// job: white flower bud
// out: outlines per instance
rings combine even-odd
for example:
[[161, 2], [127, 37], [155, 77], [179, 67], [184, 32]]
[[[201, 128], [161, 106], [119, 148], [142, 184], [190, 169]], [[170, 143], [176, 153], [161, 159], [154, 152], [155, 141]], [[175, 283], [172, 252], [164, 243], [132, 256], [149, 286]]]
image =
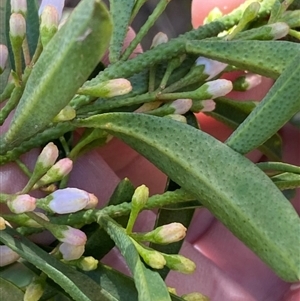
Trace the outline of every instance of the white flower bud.
[[42, 2], [39, 9], [39, 15], [41, 15], [44, 10], [45, 7], [49, 5], [54, 6], [56, 9], [58, 13], [58, 19], [60, 19], [62, 15], [63, 7], [64, 9], [65, 0], [42, 0]]
[[50, 202], [47, 205], [50, 210], [56, 213], [63, 214], [76, 212], [81, 210], [85, 208], [89, 201], [89, 195], [86, 191], [75, 188], [66, 188], [64, 189], [60, 189], [55, 191], [44, 199], [41, 200], [41, 202], [46, 201]]
[[0, 245], [0, 267], [2, 267], [10, 264], [18, 260], [20, 257], [18, 254], [5, 245]]
[[213, 111], [216, 107], [216, 105], [215, 101], [214, 101], [211, 99], [207, 100], [205, 100], [201, 101], [203, 108], [202, 107], [201, 112], [209, 112]]
[[66, 226], [64, 230], [58, 230], [55, 234], [53, 230], [52, 233], [62, 242], [75, 246], [82, 246], [86, 244], [87, 238], [84, 232], [78, 229], [70, 227], [71, 226]]
[[199, 57], [196, 61], [196, 66], [200, 65], [204, 65], [205, 67], [203, 73], [208, 75], [208, 78], [205, 80], [211, 80], [209, 79], [213, 78], [219, 74], [226, 68], [228, 64], [222, 63], [215, 60], [210, 59], [203, 57]]
[[23, 15], [19, 13], [15, 13], [11, 14], [9, 22], [10, 28], [10, 36], [13, 38], [19, 38], [23, 39], [25, 38], [26, 30], [26, 23], [25, 19]]
[[14, 213], [18, 214], [35, 210], [36, 206], [36, 199], [27, 194], [23, 194], [15, 197], [14, 198], [7, 201], [7, 204], [10, 210]]
[[62, 243], [59, 247], [59, 251], [62, 253], [63, 259], [68, 261], [73, 260], [79, 259], [83, 254], [85, 249], [85, 247], [84, 245], [80, 245], [76, 246], [71, 244], [66, 243]]
[[178, 223], [174, 222], [166, 225], [161, 226], [150, 232], [147, 234], [152, 234], [152, 241], [156, 243], [167, 244], [179, 241], [183, 239], [185, 237], [187, 229], [180, 223]]
[[6, 45], [0, 44], [0, 73], [1, 75], [4, 70], [5, 69], [8, 58], [8, 49]]
[[41, 164], [43, 168], [50, 168], [55, 162], [58, 157], [59, 153], [57, 146], [52, 142], [50, 142], [44, 147], [42, 151], [38, 157], [36, 164]]
[[27, 1], [25, 0], [12, 0], [10, 1], [11, 7], [11, 13], [20, 13], [24, 16], [26, 16], [27, 10]]
[[173, 101], [170, 106], [175, 109], [174, 113], [172, 114], [180, 114], [178, 115], [184, 114], [189, 111], [192, 106], [193, 103], [191, 99], [178, 99], [174, 101]]
[[232, 91], [233, 87], [232, 82], [228, 80], [224, 79], [218, 79], [216, 80], [207, 82], [205, 85], [207, 86], [207, 93], [212, 97], [210, 98], [214, 99], [218, 97], [224, 96], [230, 92]]
[[271, 27], [271, 33], [273, 37], [274, 40], [280, 39], [288, 35], [290, 28], [287, 23], [281, 22], [276, 22], [278, 23], [274, 23], [269, 25], [267, 25]]
[[152, 43], [150, 47], [151, 48], [153, 48], [161, 44], [169, 42], [168, 41], [168, 37], [165, 33], [161, 32], [158, 32], [154, 37], [152, 41]]

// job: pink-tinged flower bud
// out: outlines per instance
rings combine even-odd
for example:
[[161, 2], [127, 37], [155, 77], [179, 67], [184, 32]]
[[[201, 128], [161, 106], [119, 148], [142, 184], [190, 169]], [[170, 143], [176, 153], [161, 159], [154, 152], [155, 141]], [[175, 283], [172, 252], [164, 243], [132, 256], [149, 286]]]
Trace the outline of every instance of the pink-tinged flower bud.
[[73, 162], [71, 159], [67, 158], [63, 158], [54, 164], [47, 172], [33, 187], [33, 189], [36, 189], [42, 186], [44, 186], [54, 182], [60, 181], [60, 180], [71, 172], [73, 166]]
[[49, 169], [55, 162], [58, 157], [59, 153], [57, 146], [52, 142], [50, 142], [44, 147], [37, 160], [36, 165], [41, 164], [44, 169], [48, 168]]
[[8, 49], [6, 45], [0, 44], [0, 74], [2, 74], [6, 66], [7, 61], [8, 57]]
[[77, 246], [63, 242], [65, 243], [60, 244], [59, 251], [62, 253], [63, 259], [68, 261], [73, 260], [79, 259], [83, 254], [85, 249], [85, 246], [83, 245], [79, 245]]
[[210, 301], [210, 298], [198, 292], [194, 292], [192, 293], [186, 294], [181, 296], [181, 298], [182, 298], [186, 301]]
[[287, 23], [282, 22], [279, 22], [268, 25], [271, 27], [271, 35], [272, 35], [274, 40], [280, 39], [288, 35], [290, 28]]
[[174, 101], [173, 101], [170, 106], [175, 109], [174, 114], [180, 114], [178, 115], [184, 114], [189, 111], [192, 106], [193, 103], [191, 99], [178, 99]]
[[158, 32], [154, 37], [152, 41], [152, 43], [150, 47], [150, 48], [154, 48], [161, 44], [169, 42], [168, 41], [168, 37], [165, 33], [161, 32]]
[[237, 78], [233, 83], [233, 89], [237, 91], [247, 91], [257, 86], [261, 83], [262, 79], [262, 76], [255, 74], [247, 74]]
[[64, 229], [60, 228], [60, 229], [56, 231], [57, 233], [52, 232], [60, 241], [68, 244], [76, 246], [80, 246], [85, 245], [85, 244], [87, 240], [85, 233], [78, 229], [70, 227], [71, 226], [65, 226]]
[[208, 99], [210, 100], [205, 100], [201, 101], [202, 103], [203, 109], [202, 107], [201, 112], [210, 112], [214, 110], [215, 110], [216, 106], [215, 100], [214, 102], [212, 99]]
[[183, 239], [185, 237], [187, 229], [180, 223], [175, 222], [173, 223], [161, 226], [150, 232], [146, 234], [145, 233], [145, 237], [149, 236], [154, 243], [163, 244], [167, 244], [179, 241]]
[[5, 219], [4, 218], [0, 216], [0, 230], [4, 230], [6, 227]]
[[61, 214], [71, 213], [79, 211], [85, 208], [89, 201], [89, 195], [86, 191], [75, 188], [67, 188], [61, 189], [55, 191], [51, 194], [45, 198], [38, 201], [38, 206], [43, 209], [49, 208], [53, 212]]
[[199, 57], [196, 61], [196, 66], [200, 65], [204, 65], [205, 67], [203, 73], [208, 75], [208, 78], [205, 80], [211, 80], [209, 79], [213, 78], [222, 72], [227, 66], [227, 64], [219, 62], [215, 60], [210, 59], [203, 57]]
[[98, 198], [93, 194], [89, 193], [89, 200], [87, 204], [84, 209], [91, 209], [96, 208], [96, 207], [98, 203]]
[[59, 17], [58, 12], [56, 7], [52, 5], [46, 5], [43, 10], [40, 19], [41, 17], [41, 28], [45, 27], [45, 28], [49, 29], [54, 28], [58, 29], [59, 19]]
[[27, 194], [21, 194], [23, 195], [19, 195], [12, 199], [7, 201], [7, 204], [11, 212], [18, 214], [35, 210], [36, 206], [36, 199]]
[[83, 257], [82, 259], [78, 260], [77, 264], [76, 264], [78, 268], [84, 271], [91, 271], [96, 269], [99, 261], [94, 258], [95, 257], [89, 256], [87, 257]]
[[130, 81], [124, 78], [116, 78], [118, 79], [113, 79], [108, 81], [102, 82], [98, 84], [91, 86], [85, 86], [81, 87], [78, 91], [78, 94], [83, 94], [92, 96], [97, 97], [105, 97], [109, 98], [117, 96], [124, 95], [132, 91], [132, 86]]
[[27, 1], [25, 0], [12, 0], [10, 1], [11, 7], [11, 13], [20, 13], [25, 17], [27, 13]]
[[196, 268], [196, 266], [194, 262], [187, 258], [181, 255], [175, 255], [163, 254], [164, 257], [166, 261], [166, 266], [167, 266], [171, 269], [186, 274], [190, 274], [194, 272]]
[[15, 13], [11, 14], [9, 23], [10, 27], [10, 34], [11, 38], [19, 38], [23, 40], [25, 38], [26, 30], [26, 23], [25, 19], [23, 15], [19, 13]]
[[20, 257], [18, 254], [5, 245], [0, 245], [0, 267], [2, 267], [10, 264], [13, 263], [19, 259]]
[[214, 99], [218, 97], [224, 96], [233, 90], [233, 85], [231, 81], [224, 79], [216, 79], [218, 80], [211, 81], [206, 83], [205, 86], [207, 86], [207, 88], [206, 92], [211, 96], [210, 98]]
[[39, 301], [44, 292], [45, 286], [45, 281], [44, 279], [36, 278], [26, 287], [26, 291], [25, 292], [23, 301]]
[[44, 10], [46, 6], [54, 6], [58, 13], [58, 19], [60, 19], [61, 18], [63, 9], [65, 4], [65, 0], [42, 0], [42, 2], [39, 9], [39, 15], [41, 15]]

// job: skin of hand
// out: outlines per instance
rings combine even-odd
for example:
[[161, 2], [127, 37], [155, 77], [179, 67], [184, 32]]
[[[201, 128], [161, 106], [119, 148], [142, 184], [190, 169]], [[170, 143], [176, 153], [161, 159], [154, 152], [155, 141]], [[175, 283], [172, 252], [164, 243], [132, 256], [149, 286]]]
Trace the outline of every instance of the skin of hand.
[[[182, 275], [178, 273], [171, 272], [167, 279], [167, 284], [171, 287], [176, 287], [179, 295], [195, 291], [201, 292], [216, 301], [293, 301], [300, 300], [300, 284], [287, 284], [281, 280], [255, 255], [237, 239], [205, 209], [199, 209], [196, 213], [188, 232], [187, 238], [180, 253], [195, 261], [197, 268], [193, 275]], [[83, 156], [75, 163], [70, 178], [69, 186], [84, 189], [97, 195], [101, 205], [106, 202], [120, 179], [127, 177], [136, 185], [145, 184], [149, 187], [152, 194], [163, 192], [165, 186], [166, 176], [148, 161], [117, 139], [113, 139], [109, 144], [100, 149], [94, 150]], [[26, 183], [26, 178], [13, 162], [0, 167], [0, 191], [8, 193], [13, 193], [21, 190]], [[192, 22], [194, 27], [201, 25], [204, 18], [211, 9], [217, 6], [225, 13], [231, 10], [242, 2], [238, 0], [224, 1], [199, 1], [192, 2]], [[284, 145], [284, 161], [300, 165], [299, 155], [300, 151], [299, 140], [299, 132], [291, 126], [286, 126], [281, 132], [283, 137]], [[203, 130], [223, 141], [229, 136], [232, 131], [222, 124], [200, 113], [197, 117]], [[262, 84], [246, 93], [240, 93], [234, 92], [231, 96], [237, 99], [261, 99], [272, 85], [270, 79], [264, 79]], [[155, 214], [151, 212], [143, 212], [135, 227], [140, 231], [150, 230], [154, 223]], [[126, 272], [126, 267], [118, 252], [114, 249], [105, 259], [106, 264], [114, 262], [114, 267]], [[32, 169], [39, 150], [35, 149], [22, 156], [22, 160]], [[262, 155], [256, 151], [251, 154], [250, 158], [256, 162]], [[299, 196], [292, 202], [299, 213], [300, 211], [300, 200]], [[126, 40], [125, 47], [133, 39], [134, 33], [130, 30]], [[0, 129], [4, 132], [8, 122]], [[140, 48], [135, 52], [142, 52]]]

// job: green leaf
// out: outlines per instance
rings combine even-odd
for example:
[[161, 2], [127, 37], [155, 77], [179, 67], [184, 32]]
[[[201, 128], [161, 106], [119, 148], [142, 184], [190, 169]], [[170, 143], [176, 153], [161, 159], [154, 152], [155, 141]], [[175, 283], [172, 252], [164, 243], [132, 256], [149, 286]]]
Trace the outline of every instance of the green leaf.
[[32, 57], [35, 52], [36, 47], [38, 42], [39, 34], [39, 19], [37, 1], [35, 0], [30, 0], [32, 1], [27, 1], [27, 7], [26, 28], [26, 33], [28, 42], [29, 50], [31, 57]]
[[1, 278], [1, 275], [0, 277], [0, 292], [1, 300], [20, 301], [22, 301], [24, 297], [24, 294], [22, 290], [21, 290], [16, 286], [12, 283], [5, 279]]
[[[98, 264], [98, 269], [85, 273], [90, 277], [96, 282], [100, 284], [104, 289], [110, 292], [112, 296], [116, 298], [119, 301], [138, 301], [138, 296], [136, 288], [133, 279], [117, 271], [106, 265]], [[183, 299], [177, 296], [171, 294], [171, 301], [184, 301]]]
[[24, 237], [20, 236], [14, 229], [7, 227], [6, 229], [1, 231], [0, 240], [2, 242], [8, 246], [26, 260], [34, 265], [46, 274], [55, 282], [60, 286], [76, 301], [100, 301], [111, 300], [107, 297], [108, 293], [106, 292], [87, 276], [62, 263], [41, 249], [33, 243]]
[[100, 58], [104, 53], [108, 46], [111, 30], [111, 24], [109, 15], [107, 9], [101, 2], [97, 1], [84, 0], [76, 7], [67, 22], [61, 29], [52, 39], [42, 53], [29, 78], [23, 95], [18, 106], [10, 127], [4, 138], [3, 151], [9, 149], [47, 127], [54, 117], [67, 105], [78, 89], [84, 82], [97, 64]]
[[[98, 259], [103, 258], [115, 245], [114, 241], [110, 237], [104, 229], [99, 226], [99, 224], [94, 223], [86, 226], [81, 230], [84, 230], [88, 237], [87, 242], [85, 246], [85, 256], [92, 256]], [[119, 182], [119, 183], [115, 189], [107, 205], [107, 206], [120, 204], [124, 202], [130, 202], [135, 189], [133, 184], [126, 178]], [[125, 227], [128, 220], [128, 216], [121, 216], [115, 220], [121, 225]]]
[[292, 59], [300, 49], [300, 44], [284, 41], [249, 41], [245, 40], [227, 41], [216, 41], [205, 40], [201, 41], [188, 41], [186, 44], [186, 49], [188, 53], [192, 53], [200, 55], [216, 60], [233, 65], [241, 69], [246, 70], [272, 78], [278, 78], [285, 69]]
[[146, 268], [140, 259], [138, 252], [123, 228], [120, 227], [120, 226], [107, 216], [100, 215], [98, 221], [101, 226], [105, 229], [114, 241], [124, 257], [129, 268], [133, 276], [136, 288], [137, 288], [139, 299], [137, 300], [144, 301], [158, 301], [171, 300], [169, 293], [165, 284], [162, 279], [158, 273]]
[[128, 27], [130, 20], [133, 7], [135, 3], [135, 0], [129, 0], [125, 1], [121, 0], [110, 0], [110, 9], [112, 18], [113, 26], [113, 30], [109, 48], [109, 57], [111, 64], [119, 60], [122, 50], [124, 40], [128, 31]]
[[241, 154], [245, 154], [261, 145], [275, 133], [300, 110], [300, 87], [299, 83], [300, 73], [300, 51], [290, 62], [284, 71], [272, 87], [264, 98], [259, 104], [251, 113], [247, 118], [229, 138], [226, 142], [227, 145]]
[[[7, 45], [6, 36], [6, 2], [8, 1], [4, 0], [0, 0], [0, 44], [2, 44]], [[8, 65], [6, 70], [0, 75], [0, 94], [2, 93], [6, 85], [10, 71], [9, 62], [6, 64]]]
[[[235, 129], [242, 123], [256, 106], [254, 102], [251, 101], [247, 102], [241, 102], [232, 100], [225, 98], [215, 98], [216, 108], [211, 112], [207, 112], [204, 114], [211, 116], [217, 120], [222, 122], [232, 128]], [[282, 157], [282, 141], [280, 136], [277, 132], [265, 142], [257, 148], [271, 160], [280, 161]]]
[[300, 244], [298, 234], [300, 230], [300, 220], [294, 209], [268, 177], [250, 161], [224, 144], [203, 132], [181, 123], [169, 119], [141, 114], [125, 113], [112, 113], [91, 117], [78, 122], [78, 126], [99, 127], [120, 138], [148, 159], [164, 172], [174, 181], [191, 193], [206, 207], [226, 226], [264, 261], [284, 280], [293, 282], [300, 280], [300, 259], [298, 255]]

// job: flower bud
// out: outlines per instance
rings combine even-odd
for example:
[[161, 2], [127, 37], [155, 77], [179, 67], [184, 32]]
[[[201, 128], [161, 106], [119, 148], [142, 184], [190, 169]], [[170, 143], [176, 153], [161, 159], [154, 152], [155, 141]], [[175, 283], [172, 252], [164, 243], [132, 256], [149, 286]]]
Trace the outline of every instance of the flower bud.
[[0, 245], [0, 267], [2, 267], [10, 264], [13, 263], [19, 259], [20, 257], [18, 254], [5, 245]]
[[0, 216], [0, 231], [5, 229], [6, 227], [5, 219], [4, 218]]
[[7, 61], [8, 57], [8, 49], [6, 45], [0, 44], [0, 75], [2, 74], [6, 66]]
[[91, 271], [96, 269], [99, 261], [94, 258], [95, 257], [89, 256], [88, 257], [84, 257], [78, 260], [77, 264], [76, 264], [78, 268], [84, 271]]
[[210, 298], [197, 292], [193, 292], [193, 293], [183, 295], [180, 297], [187, 301], [210, 301]]
[[142, 257], [146, 264], [155, 269], [161, 269], [165, 266], [166, 262], [166, 261], [163, 255], [159, 252], [155, 250], [149, 249], [144, 248], [144, 247], [137, 243], [134, 239], [130, 238], [134, 244], [140, 256]]
[[191, 99], [178, 99], [174, 101], [173, 101], [170, 106], [171, 107], [175, 110], [173, 114], [177, 114], [181, 115], [184, 114], [189, 111], [192, 106], [193, 103]]
[[290, 28], [287, 23], [282, 22], [278, 22], [269, 25], [267, 26], [271, 27], [271, 35], [272, 35], [274, 40], [280, 39], [288, 35]]
[[262, 76], [254, 74], [246, 74], [246, 75], [238, 77], [233, 83], [233, 89], [237, 91], [247, 91], [257, 86], [261, 83], [262, 79]]
[[36, 199], [27, 194], [23, 194], [15, 197], [14, 198], [7, 201], [7, 205], [11, 211], [12, 212], [18, 214], [35, 210], [36, 206]]
[[196, 66], [202, 65], [206, 66], [204, 68], [203, 74], [207, 74], [208, 78], [205, 80], [211, 80], [209, 79], [213, 78], [222, 72], [228, 65], [224, 63], [219, 62], [215, 60], [210, 59], [203, 57], [199, 57], [196, 61]]
[[78, 94], [83, 94], [92, 96], [97, 97], [105, 97], [109, 98], [117, 96], [124, 95], [132, 91], [132, 86], [129, 80], [128, 80], [124, 78], [120, 78], [116, 79], [113, 79], [108, 81], [102, 82], [96, 85], [92, 86], [85, 86], [81, 87], [78, 91]]
[[85, 246], [83, 245], [78, 245], [78, 246], [63, 242], [59, 247], [59, 251], [62, 253], [63, 259], [68, 261], [73, 260], [79, 259], [83, 254], [85, 249]]
[[38, 278], [35, 278], [26, 288], [26, 290], [24, 296], [24, 301], [39, 301], [44, 292], [45, 286], [45, 281], [42, 280]]
[[60, 181], [60, 180], [71, 172], [73, 166], [73, 162], [71, 159], [67, 158], [63, 158], [54, 164], [47, 172], [33, 187], [33, 189], [36, 189], [42, 186], [44, 186], [54, 182]]
[[18, 13], [15, 13], [11, 14], [9, 22], [10, 28], [10, 37], [14, 39], [15, 38], [17, 38], [21, 40], [17, 42], [23, 41], [24, 37], [25, 39], [26, 29], [26, 23], [25, 19], [22, 14]]
[[12, 0], [10, 1], [11, 7], [11, 13], [19, 13], [23, 15], [25, 17], [27, 13], [27, 1], [25, 0]]
[[163, 254], [164, 257], [166, 261], [166, 267], [167, 265], [170, 269], [186, 274], [190, 274], [194, 272], [196, 268], [196, 266], [194, 262], [187, 258], [181, 255], [175, 255]]
[[224, 79], [216, 79], [218, 80], [211, 81], [206, 83], [204, 86], [207, 86], [207, 90], [206, 91], [210, 97], [208, 97], [214, 99], [225, 95], [232, 91], [233, 86], [231, 81]]
[[55, 34], [57, 32], [59, 23], [59, 15], [58, 11], [56, 7], [51, 5], [46, 5], [44, 8], [40, 17], [40, 36], [43, 47], [45, 47]]
[[42, 168], [48, 170], [55, 162], [58, 157], [59, 153], [57, 146], [52, 142], [50, 142], [44, 147], [37, 160], [36, 165], [41, 165]]
[[148, 200], [149, 196], [149, 188], [144, 185], [142, 185], [136, 188], [132, 197], [132, 206], [140, 210], [144, 207]]
[[149, 49], [154, 48], [161, 44], [169, 42], [168, 41], [168, 37], [165, 33], [161, 32], [158, 32], [154, 37], [152, 41], [152, 43], [150, 47], [151, 48]]
[[63, 7], [64, 9], [65, 0], [54, 0], [56, 1], [50, 0], [42, 0], [39, 10], [39, 14], [40, 16], [43, 12], [46, 6], [50, 6], [50, 5], [54, 6], [58, 13], [58, 19], [60, 19], [62, 15]]
[[54, 122], [58, 123], [56, 122], [68, 121], [74, 119], [76, 116], [76, 110], [72, 107], [68, 105], [60, 111], [53, 119], [53, 123]]
[[87, 204], [84, 209], [86, 210], [95, 208], [97, 206], [98, 202], [98, 198], [93, 194], [89, 193], [89, 200]]
[[168, 244], [182, 240], [185, 237], [187, 229], [180, 223], [178, 223], [174, 222], [157, 228], [154, 230], [143, 235], [143, 238], [147, 241], [159, 244]]
[[49, 195], [45, 198], [38, 200], [38, 206], [43, 209], [53, 212], [61, 214], [71, 213], [79, 211], [85, 208], [89, 201], [89, 195], [86, 191], [75, 188], [66, 188], [64, 189], [60, 189], [55, 191]]
[[78, 229], [70, 227], [71, 226], [59, 226], [61, 227], [56, 227], [56, 229], [51, 229], [52, 234], [59, 240], [62, 242], [75, 246], [84, 246], [86, 242], [87, 238], [85, 234], [85, 233]]
[[211, 99], [206, 99], [208, 100], [202, 100], [198, 101], [198, 100], [193, 101], [193, 104], [191, 108], [191, 111], [196, 113], [203, 112], [209, 112], [213, 111], [216, 107], [216, 103]]

